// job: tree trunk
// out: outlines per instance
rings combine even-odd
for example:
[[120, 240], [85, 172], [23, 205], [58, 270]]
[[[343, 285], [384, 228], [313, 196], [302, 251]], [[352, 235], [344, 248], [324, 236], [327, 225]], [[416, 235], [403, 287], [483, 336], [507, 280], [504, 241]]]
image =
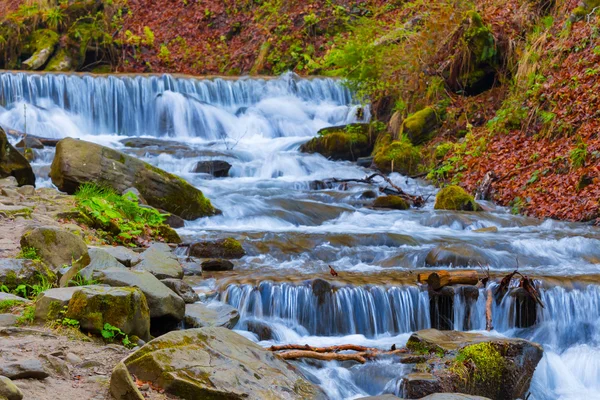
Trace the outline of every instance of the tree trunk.
[[476, 285], [478, 282], [478, 274], [476, 270], [460, 270], [452, 271], [442, 270], [430, 274], [427, 280], [428, 284], [432, 289], [437, 290], [445, 286], [457, 284], [465, 284]]

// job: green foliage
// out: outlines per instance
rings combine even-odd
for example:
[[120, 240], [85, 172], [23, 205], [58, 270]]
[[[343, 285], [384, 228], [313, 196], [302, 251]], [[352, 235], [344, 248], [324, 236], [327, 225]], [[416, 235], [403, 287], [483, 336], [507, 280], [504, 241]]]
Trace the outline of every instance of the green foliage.
[[527, 182], [528, 185], [532, 184], [538, 181], [539, 179], [540, 172], [539, 170], [535, 170], [532, 174], [530, 178]]
[[509, 204], [511, 208], [511, 213], [515, 215], [521, 214], [526, 207], [527, 204], [525, 200], [518, 196], [512, 200]]
[[586, 143], [579, 137], [577, 141], [577, 146], [570, 152], [569, 156], [571, 163], [572, 168], [579, 168], [584, 166], [588, 155], [588, 147]]
[[0, 292], [9, 293], [9, 289], [8, 286], [4, 285], [5, 284], [0, 284]]
[[65, 17], [63, 12], [60, 7], [55, 7], [48, 10], [44, 13], [43, 18], [49, 29], [57, 30], [63, 26]]
[[38, 273], [36, 277], [36, 283], [32, 284], [25, 284], [25, 283], [17, 285], [13, 292], [15, 294], [25, 298], [31, 299], [35, 299], [42, 293], [47, 290], [52, 288], [53, 284], [49, 281], [47, 277], [39, 273]]
[[171, 55], [171, 54], [168, 48], [165, 44], [161, 44], [160, 49], [158, 56], [161, 61], [166, 64], [170, 64], [172, 62]]
[[61, 320], [61, 325], [77, 329], [79, 329], [80, 325], [80, 323], [78, 320], [67, 318], [66, 317]]
[[453, 143], [449, 142], [444, 142], [436, 146], [435, 151], [435, 158], [437, 159], [441, 159], [445, 158], [448, 153], [453, 149], [455, 145]]
[[32, 324], [35, 318], [35, 306], [33, 305], [29, 305], [24, 308], [22, 315], [21, 315], [17, 318], [16, 323], [19, 325], [28, 325]]
[[93, 184], [87, 183], [80, 186], [75, 195], [78, 210], [89, 219], [94, 227], [108, 231], [112, 234], [112, 240], [116, 243], [134, 246], [137, 240], [144, 236], [148, 236], [156, 238], [160, 237], [159, 230], [163, 227], [166, 216], [152, 208], [144, 208], [139, 206], [137, 197], [132, 193], [128, 193], [122, 196], [118, 194], [111, 189]]
[[101, 332], [102, 337], [108, 342], [113, 342], [120, 339], [124, 347], [134, 347], [135, 345], [130, 340], [128, 336], [120, 329], [108, 323], [105, 323], [103, 328]]
[[145, 26], [144, 29], [144, 38], [142, 41], [143, 44], [149, 46], [154, 46], [155, 36], [152, 30], [147, 26]]
[[67, 286], [73, 287], [74, 286], [84, 286], [95, 285], [100, 283], [101, 282], [93, 279], [87, 279], [84, 277], [78, 272], [73, 278], [69, 281]]
[[17, 258], [22, 259], [27, 259], [35, 261], [41, 261], [41, 259], [37, 252], [37, 249], [32, 247], [25, 247], [20, 250], [20, 251], [17, 256]]
[[0, 313], [10, 312], [14, 307], [24, 303], [22, 301], [14, 300], [1, 300], [0, 303]]

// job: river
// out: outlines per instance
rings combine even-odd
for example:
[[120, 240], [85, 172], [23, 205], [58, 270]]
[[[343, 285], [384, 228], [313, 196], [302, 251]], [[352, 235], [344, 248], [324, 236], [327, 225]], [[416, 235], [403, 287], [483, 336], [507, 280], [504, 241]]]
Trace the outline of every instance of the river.
[[[538, 280], [545, 309], [537, 306], [537, 323], [531, 328], [516, 328], [513, 299], [494, 305], [494, 335], [526, 338], [543, 344], [545, 352], [531, 383], [532, 399], [600, 399], [600, 230], [588, 225], [514, 216], [509, 210], [486, 202], [486, 213], [460, 213], [432, 210], [436, 189], [425, 182], [393, 174], [390, 178], [407, 192], [429, 197], [424, 208], [393, 212], [371, 209], [364, 192], [377, 188], [360, 184], [316, 190], [313, 182], [329, 178], [362, 178], [372, 171], [351, 163], [330, 161], [319, 155], [300, 154], [298, 148], [324, 127], [356, 122], [359, 106], [339, 81], [319, 78], [301, 79], [291, 74], [272, 79], [205, 79], [169, 76], [105, 76], [10, 73], [0, 73], [0, 125], [44, 137], [76, 137], [124, 150], [168, 171], [182, 176], [203, 191], [224, 214], [189, 222], [178, 231], [185, 241], [233, 236], [241, 240], [248, 254], [236, 263], [236, 274], [201, 282], [210, 290], [217, 290], [217, 297], [237, 307], [243, 315], [235, 330], [262, 345], [293, 343], [322, 345], [350, 343], [387, 347], [404, 344], [412, 331], [431, 327], [428, 292], [415, 285], [417, 271], [424, 268], [428, 251], [440, 245], [465, 249], [483, 259], [495, 276], [517, 268]], [[349, 399], [384, 393], [401, 394], [401, 379], [405, 367], [381, 360], [353, 367], [342, 363], [298, 363], [308, 376], [323, 388], [331, 399]], [[458, 292], [454, 301], [454, 329], [484, 330], [483, 294], [470, 305]], [[227, 178], [215, 179], [191, 172], [197, 160], [224, 160], [233, 165]], [[120, 139], [141, 136], [182, 142], [185, 147], [126, 149]], [[36, 150], [35, 168], [38, 186], [52, 185], [47, 176], [53, 150]], [[328, 264], [340, 273], [339, 280], [330, 280]], [[465, 308], [470, 308], [470, 322], [464, 323]], [[332, 282], [332, 287], [320, 281], [316, 277]], [[361, 115], [369, 119], [368, 106]], [[269, 332], [261, 339], [255, 332]]]

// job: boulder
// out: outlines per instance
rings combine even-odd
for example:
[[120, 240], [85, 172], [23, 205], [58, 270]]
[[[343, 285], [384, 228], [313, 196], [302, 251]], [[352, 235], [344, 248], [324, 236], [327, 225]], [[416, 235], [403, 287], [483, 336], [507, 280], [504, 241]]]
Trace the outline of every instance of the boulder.
[[65, 138], [58, 143], [50, 174], [52, 181], [60, 190], [71, 194], [75, 192], [81, 183], [90, 182], [109, 186], [121, 193], [128, 188], [135, 187], [150, 205], [190, 220], [213, 215], [219, 212], [200, 191], [182, 179], [140, 160], [113, 149], [96, 144], [70, 138]]
[[189, 255], [193, 257], [206, 258], [213, 258], [236, 259], [242, 258], [246, 254], [239, 241], [232, 238], [221, 239], [221, 240], [197, 242], [190, 245]]
[[18, 183], [17, 179], [13, 176], [8, 176], [8, 177], [1, 179], [0, 180], [0, 188], [16, 188], [18, 187]]
[[[80, 275], [87, 280], [92, 280], [98, 272], [110, 269], [120, 268], [126, 270], [126, 267], [122, 264], [106, 250], [101, 248], [88, 248], [88, 252], [90, 260], [89, 264], [78, 271]], [[67, 277], [70, 274], [66, 274], [61, 280], [61, 287], [63, 282], [63, 278]]]
[[185, 304], [183, 299], [149, 272], [145, 271], [136, 271], [120, 268], [115, 269], [108, 269], [100, 272], [96, 277], [101, 283], [116, 287], [134, 287], [140, 289], [145, 296], [149, 309], [151, 319], [160, 319], [166, 322], [172, 321], [179, 322], [184, 318], [185, 310]]
[[413, 334], [408, 340], [407, 349], [422, 353], [435, 353], [438, 357], [430, 358], [428, 367], [429, 373], [420, 373], [413, 371], [403, 378], [403, 394], [409, 398], [419, 398], [436, 393], [452, 393], [456, 392], [495, 399], [510, 399], [523, 398], [527, 393], [534, 371], [543, 354], [543, 350], [540, 345], [521, 339], [499, 338], [477, 333], [450, 331], [440, 331], [433, 329], [427, 329]]
[[43, 143], [38, 139], [35, 137], [27, 135], [16, 144], [15, 147], [20, 148], [22, 148], [43, 149], [44, 147]]
[[488, 261], [484, 254], [472, 246], [464, 244], [462, 245], [456, 245], [438, 246], [429, 251], [426, 257], [426, 265], [434, 267], [444, 267], [446, 266], [459, 267], [487, 265]]
[[30, 185], [35, 186], [35, 176], [31, 166], [27, 159], [16, 149], [10, 144], [5, 131], [0, 126], [0, 178], [14, 177], [16, 180], [19, 186]]
[[168, 287], [183, 299], [186, 304], [194, 303], [200, 300], [199, 296], [196, 293], [191, 286], [182, 280], [169, 278], [161, 280], [162, 283]]
[[236, 325], [240, 318], [238, 310], [227, 304], [217, 301], [213, 301], [209, 303], [201, 303], [187, 304], [185, 307], [185, 317], [184, 321], [187, 328], [215, 327], [223, 327], [231, 329]]
[[262, 347], [231, 331], [223, 328], [202, 328], [180, 331], [173, 331], [151, 341], [119, 363], [115, 368], [111, 377], [110, 390], [113, 397], [119, 400], [143, 398], [131, 376], [143, 381], [149, 381], [169, 394], [185, 400], [204, 398], [219, 399], [239, 399], [243, 398], [251, 400], [274, 399], [326, 399], [325, 394], [316, 386], [305, 379], [293, 366]]
[[184, 273], [185, 276], [202, 276], [203, 270], [200, 262], [193, 258], [189, 257], [182, 261], [181, 262], [181, 263]]
[[391, 195], [386, 196], [381, 196], [376, 198], [373, 204], [373, 208], [393, 209], [398, 210], [406, 210], [410, 208], [409, 204], [406, 200], [399, 196]]
[[406, 175], [413, 175], [419, 172], [423, 161], [419, 148], [413, 145], [407, 140], [393, 140], [388, 133], [387, 135], [381, 135], [376, 144], [373, 154], [373, 164], [380, 170], [384, 172], [397, 172]]
[[234, 265], [231, 261], [222, 259], [215, 259], [213, 260], [206, 260], [202, 262], [201, 266], [201, 270], [208, 271], [229, 271], [234, 269]]
[[123, 246], [105, 246], [99, 248], [112, 256], [120, 263], [129, 268], [131, 268], [135, 263], [139, 262], [139, 254], [128, 248]]
[[210, 161], [199, 161], [195, 166], [192, 172], [196, 173], [200, 173], [209, 174], [215, 177], [227, 177], [232, 166], [232, 165], [227, 162], [219, 160], [212, 160]]
[[35, 187], [30, 185], [23, 185], [25, 186], [18, 187], [16, 190], [20, 195], [25, 196], [31, 196], [35, 195]]
[[183, 228], [185, 225], [185, 220], [178, 216], [173, 214], [170, 214], [166, 213], [168, 214], [165, 219], [164, 223], [172, 228], [176, 229], [179, 228]]
[[434, 209], [439, 210], [471, 211], [481, 211], [482, 209], [475, 201], [473, 197], [466, 192], [463, 188], [455, 185], [449, 185], [440, 190], [437, 194]]
[[0, 285], [4, 285], [8, 287], [9, 290], [14, 290], [18, 285], [23, 284], [33, 285], [39, 282], [42, 276], [51, 283], [56, 282], [56, 275], [41, 262], [21, 259], [12, 259], [0, 258]]
[[183, 276], [183, 269], [179, 262], [177, 257], [173, 253], [168, 245], [161, 243], [154, 243], [149, 248], [139, 255], [139, 262], [131, 269], [138, 271], [146, 271], [151, 273], [159, 279], [166, 279], [170, 278], [181, 279]]
[[435, 110], [431, 107], [427, 107], [422, 110], [415, 113], [409, 117], [406, 118], [402, 123], [400, 136], [407, 138], [414, 146], [419, 145], [430, 140], [434, 134], [436, 129], [439, 125], [440, 121]]
[[34, 248], [41, 259], [49, 265], [55, 268], [59, 268], [65, 265], [70, 265], [74, 260], [78, 260], [83, 257], [85, 259], [88, 253], [87, 246], [80, 236], [66, 230], [55, 227], [38, 227], [23, 234], [20, 241], [21, 248]]
[[57, 72], [65, 72], [73, 70], [73, 59], [69, 53], [66, 49], [60, 48], [56, 53], [49, 61], [45, 69], [46, 71]]
[[0, 375], [14, 380], [21, 379], [43, 379], [49, 376], [49, 375], [44, 369], [40, 361], [36, 359], [27, 359], [9, 363], [0, 364]]
[[8, 378], [4, 376], [0, 376], [0, 399], [3, 398], [7, 400], [23, 400], [23, 394], [19, 388]]
[[44, 320], [54, 320], [60, 316], [60, 311], [63, 311], [68, 305], [75, 292], [80, 290], [85, 287], [92, 288], [99, 286], [94, 285], [88, 286], [77, 286], [60, 288], [48, 289], [41, 294], [36, 301], [35, 306], [35, 315], [37, 319]]
[[74, 293], [69, 303], [66, 316], [80, 322], [80, 326], [83, 331], [100, 334], [106, 322], [120, 329], [127, 335], [135, 335], [146, 341], [150, 339], [150, 314], [146, 298], [140, 289], [127, 287], [84, 287]]
[[22, 62], [23, 69], [34, 70], [39, 70], [46, 64], [50, 57], [54, 52], [54, 50], [59, 40], [59, 37], [57, 33], [49, 29], [40, 29], [35, 31], [29, 36], [28, 41], [24, 49], [25, 54], [31, 55], [28, 59]]
[[373, 142], [369, 136], [370, 124], [350, 124], [350, 125], [330, 127], [322, 129], [318, 132], [318, 136], [312, 139], [300, 147], [300, 152], [311, 153], [318, 153], [328, 158], [335, 160], [341, 160], [354, 161], [361, 157], [369, 156], [373, 148]]

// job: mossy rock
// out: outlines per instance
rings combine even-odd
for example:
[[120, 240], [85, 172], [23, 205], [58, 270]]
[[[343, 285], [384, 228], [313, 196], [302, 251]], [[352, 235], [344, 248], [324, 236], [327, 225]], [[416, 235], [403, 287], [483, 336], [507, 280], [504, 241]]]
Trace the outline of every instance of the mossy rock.
[[69, 52], [65, 49], [61, 47], [49, 61], [45, 69], [46, 71], [55, 72], [65, 72], [73, 70], [73, 59]]
[[42, 68], [53, 54], [59, 39], [58, 33], [48, 29], [42, 29], [34, 31], [29, 37], [28, 41], [24, 48], [23, 55], [31, 55], [27, 60], [23, 61], [22, 66], [30, 70], [37, 70]]
[[5, 131], [0, 126], [0, 179], [12, 176], [17, 180], [19, 186], [30, 185], [35, 187], [35, 176], [32, 167], [26, 158], [16, 149], [10, 144]]
[[474, 197], [470, 195], [461, 187], [454, 185], [449, 185], [440, 190], [437, 194], [434, 209], [439, 210], [471, 211], [482, 211], [482, 208], [475, 202]]
[[73, 194], [83, 182], [91, 182], [101, 185], [105, 185], [120, 193], [132, 187], [136, 188], [147, 202], [151, 206], [191, 220], [220, 213], [200, 191], [183, 179], [126, 154], [113, 149], [96, 144], [70, 138], [66, 138], [58, 142], [50, 174], [53, 183], [62, 191]]
[[55, 283], [57, 279], [56, 274], [52, 271], [43, 263], [39, 261], [26, 260], [22, 259], [0, 259], [0, 286], [4, 285], [11, 291], [21, 284], [30, 285], [40, 284], [42, 280], [44, 280], [51, 284]]
[[106, 323], [121, 329], [126, 335], [136, 335], [144, 340], [150, 340], [150, 315], [146, 298], [140, 289], [127, 287], [107, 287], [96, 286], [92, 287], [84, 287], [74, 293], [68, 305], [66, 317], [79, 321], [81, 330], [99, 335]]
[[407, 140], [392, 141], [389, 134], [383, 137], [377, 144], [373, 154], [373, 162], [378, 169], [384, 172], [398, 172], [404, 175], [413, 175], [419, 172], [422, 166], [423, 160], [419, 148], [414, 146]]
[[409, 204], [406, 200], [399, 196], [391, 195], [381, 196], [376, 199], [373, 204], [373, 208], [382, 208], [400, 210], [406, 210], [410, 208]]
[[[26, 232], [21, 238], [20, 243], [22, 248], [33, 248], [41, 259], [50, 266], [58, 269], [64, 265], [70, 265], [74, 260], [78, 260], [83, 257], [87, 257], [87, 246], [81, 237], [66, 230], [55, 227], [38, 227]], [[89, 261], [89, 257], [82, 263], [86, 266]]]
[[349, 125], [330, 127], [322, 129], [318, 132], [318, 136], [301, 146], [300, 151], [307, 153], [318, 153], [333, 160], [340, 160], [355, 161], [360, 157], [368, 156], [372, 150], [372, 141], [369, 135], [369, 124], [351, 124]]
[[309, 382], [293, 366], [267, 350], [240, 335], [225, 328], [211, 327], [170, 332], [153, 340], [126, 358], [116, 366], [111, 379], [110, 391], [115, 398], [139, 399], [140, 392], [130, 377], [135, 376], [138, 380], [151, 381], [156, 386], [164, 390], [166, 394], [187, 400], [202, 399], [307, 399], [322, 399], [326, 396], [317, 386]]
[[194, 243], [190, 246], [189, 255], [193, 257], [206, 258], [239, 259], [246, 255], [246, 253], [240, 242], [232, 238], [227, 238], [222, 240], [210, 241], [206, 241]]
[[414, 145], [418, 145], [429, 141], [433, 136], [440, 123], [440, 121], [434, 108], [432, 107], [427, 107], [422, 110], [415, 113], [404, 120], [401, 127], [401, 137], [405, 137]]

